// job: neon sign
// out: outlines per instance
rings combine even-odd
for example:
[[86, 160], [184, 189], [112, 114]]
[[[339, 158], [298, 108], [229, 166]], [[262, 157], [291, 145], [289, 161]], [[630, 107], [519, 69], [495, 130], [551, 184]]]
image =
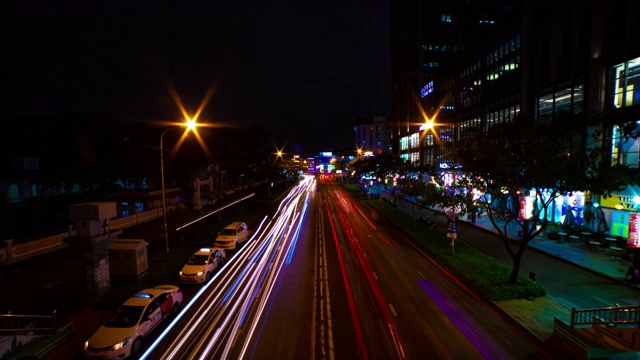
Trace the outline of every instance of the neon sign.
[[430, 82], [421, 88], [421, 99], [427, 96], [433, 92], [433, 85], [434, 87], [433, 81], [430, 81]]

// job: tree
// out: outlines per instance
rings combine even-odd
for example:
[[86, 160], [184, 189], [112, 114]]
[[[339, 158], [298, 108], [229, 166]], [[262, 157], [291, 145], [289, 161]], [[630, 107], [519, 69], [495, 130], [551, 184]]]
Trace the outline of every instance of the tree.
[[[604, 146], [603, 117], [592, 113], [571, 114], [563, 113], [550, 121], [543, 123], [526, 116], [519, 116], [511, 122], [494, 126], [485, 134], [477, 134], [456, 144], [455, 157], [463, 166], [466, 175], [458, 185], [470, 190], [469, 194], [475, 201], [475, 206], [485, 210], [492, 224], [503, 239], [505, 247], [513, 262], [513, 267], [509, 281], [515, 284], [519, 275], [521, 259], [527, 244], [546, 228], [549, 208], [556, 197], [576, 190], [593, 191], [603, 194], [623, 188], [630, 181], [638, 181], [637, 172], [620, 165], [609, 167]], [[520, 214], [520, 201], [523, 197], [523, 190], [533, 197], [533, 208], [529, 214]], [[514, 250], [508, 237], [507, 230], [514, 223], [521, 234], [521, 240]]]
[[403, 177], [399, 182], [400, 191], [403, 196], [408, 197], [413, 199], [414, 201], [411, 202], [412, 206], [412, 216], [415, 221], [415, 206], [417, 203], [420, 209], [424, 208], [422, 200], [422, 196], [427, 192], [426, 188], [428, 184], [418, 178], [410, 177]]

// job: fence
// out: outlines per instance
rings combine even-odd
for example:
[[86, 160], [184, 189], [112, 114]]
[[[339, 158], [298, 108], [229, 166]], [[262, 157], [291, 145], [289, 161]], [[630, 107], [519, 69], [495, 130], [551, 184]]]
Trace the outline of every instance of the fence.
[[56, 328], [56, 315], [55, 312], [50, 315], [24, 315], [4, 314], [0, 314], [0, 331], [5, 332], [12, 332], [28, 330], [31, 331], [54, 331]]
[[[4, 240], [4, 246], [0, 248], [0, 268], [10, 266], [29, 259], [33, 257], [68, 247], [70, 245], [64, 241], [68, 238], [76, 235], [76, 231], [70, 226], [67, 232], [54, 235], [22, 243], [15, 244], [13, 239]], [[109, 222], [110, 230], [119, 230], [131, 227], [141, 223], [153, 220], [163, 216], [163, 210], [160, 206], [159, 208], [140, 213], [137, 212], [133, 215], [127, 217], [114, 219]]]
[[615, 325], [640, 325], [640, 306], [631, 306], [621, 307], [615, 306], [603, 308], [579, 310], [572, 309], [571, 318], [571, 326], [590, 325], [598, 323], [603, 323]]

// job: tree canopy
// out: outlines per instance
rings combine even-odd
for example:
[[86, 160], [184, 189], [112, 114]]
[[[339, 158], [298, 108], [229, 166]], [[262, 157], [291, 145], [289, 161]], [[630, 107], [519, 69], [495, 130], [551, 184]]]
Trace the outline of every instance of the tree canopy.
[[[521, 257], [528, 242], [544, 230], [549, 221], [549, 207], [558, 195], [565, 195], [574, 191], [586, 191], [605, 195], [623, 188], [638, 176], [638, 171], [622, 165], [611, 166], [603, 149], [609, 143], [602, 130], [602, 117], [591, 113], [570, 114], [563, 113], [548, 122], [541, 122], [528, 116], [519, 116], [511, 122], [495, 125], [486, 133], [480, 133], [456, 143], [455, 157], [462, 166], [465, 174], [460, 185], [472, 192], [477, 206], [486, 210], [490, 220], [505, 242], [505, 246], [514, 263], [511, 281], [515, 282], [518, 275]], [[520, 228], [521, 240], [516, 251], [511, 248], [507, 232], [508, 226], [515, 224]], [[520, 201], [525, 196], [533, 197], [531, 213], [526, 214], [521, 213]]]

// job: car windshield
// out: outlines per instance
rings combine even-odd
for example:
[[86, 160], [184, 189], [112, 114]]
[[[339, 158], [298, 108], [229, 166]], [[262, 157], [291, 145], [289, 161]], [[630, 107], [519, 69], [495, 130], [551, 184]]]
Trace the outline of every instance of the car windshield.
[[220, 233], [220, 235], [225, 236], [235, 236], [236, 234], [236, 230], [232, 229], [223, 229]]
[[135, 326], [138, 322], [142, 314], [144, 307], [138, 306], [125, 306], [123, 305], [118, 308], [109, 318], [104, 325], [105, 327], [120, 328], [127, 328]]
[[190, 259], [188, 260], [187, 264], [190, 265], [206, 265], [209, 257], [208, 255], [192, 255]]

